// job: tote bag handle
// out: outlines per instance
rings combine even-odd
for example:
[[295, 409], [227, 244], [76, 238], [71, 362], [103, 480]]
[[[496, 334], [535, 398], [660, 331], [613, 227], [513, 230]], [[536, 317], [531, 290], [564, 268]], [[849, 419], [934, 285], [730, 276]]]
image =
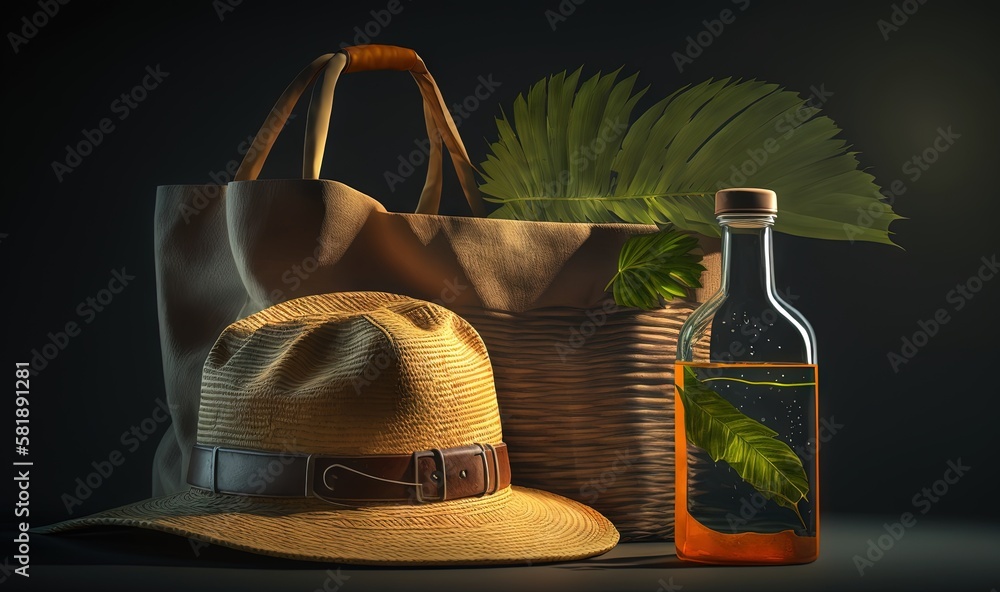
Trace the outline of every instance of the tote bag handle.
[[344, 48], [341, 52], [320, 56], [301, 71], [285, 90], [260, 129], [235, 176], [235, 181], [253, 180], [257, 178], [276, 139], [302, 94], [323, 74], [324, 79], [319, 92], [310, 105], [304, 151], [303, 178], [318, 178], [329, 126], [335, 87], [341, 73], [381, 70], [398, 70], [409, 71], [420, 89], [430, 144], [427, 179], [417, 207], [417, 213], [436, 214], [439, 210], [442, 175], [441, 141], [447, 147], [467, 200], [475, 216], [485, 216], [485, 206], [476, 184], [470, 159], [438, 87], [421, 58], [412, 50], [395, 46], [365, 45]]

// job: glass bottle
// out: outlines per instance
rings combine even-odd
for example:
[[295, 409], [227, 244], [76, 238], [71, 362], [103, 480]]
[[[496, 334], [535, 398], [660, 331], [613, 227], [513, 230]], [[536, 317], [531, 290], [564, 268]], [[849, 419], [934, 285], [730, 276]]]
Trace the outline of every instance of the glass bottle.
[[776, 193], [765, 189], [733, 188], [716, 193], [716, 216], [722, 228], [722, 270], [720, 290], [688, 317], [679, 334], [675, 372], [675, 451], [676, 455], [675, 544], [680, 560], [721, 564], [787, 564], [812, 562], [818, 555], [819, 518], [818, 513], [817, 387], [816, 342], [812, 328], [803, 316], [776, 293], [773, 270], [772, 229], [777, 213]]

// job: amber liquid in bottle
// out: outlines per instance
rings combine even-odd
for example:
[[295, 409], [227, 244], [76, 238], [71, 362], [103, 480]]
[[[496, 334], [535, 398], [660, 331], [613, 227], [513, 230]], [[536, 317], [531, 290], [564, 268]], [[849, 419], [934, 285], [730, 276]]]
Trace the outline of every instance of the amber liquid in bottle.
[[726, 190], [717, 195], [717, 211], [722, 230], [722, 282], [719, 292], [692, 314], [681, 330], [675, 374], [675, 547], [681, 560], [717, 564], [788, 564], [812, 562], [817, 558], [819, 545], [818, 384], [815, 338], [806, 319], [777, 295], [774, 285], [770, 232], [774, 221], [774, 193], [758, 190]]

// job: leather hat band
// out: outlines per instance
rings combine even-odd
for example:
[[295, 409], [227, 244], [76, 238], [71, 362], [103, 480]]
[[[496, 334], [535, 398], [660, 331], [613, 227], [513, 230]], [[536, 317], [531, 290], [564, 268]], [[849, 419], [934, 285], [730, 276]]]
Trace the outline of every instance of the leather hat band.
[[188, 483], [194, 487], [218, 493], [252, 496], [283, 497], [316, 497], [336, 503], [355, 505], [366, 502], [425, 503], [492, 494], [510, 485], [511, 475], [506, 444], [476, 444], [452, 448], [417, 451], [412, 454], [340, 456], [294, 454], [194, 445], [188, 471]]

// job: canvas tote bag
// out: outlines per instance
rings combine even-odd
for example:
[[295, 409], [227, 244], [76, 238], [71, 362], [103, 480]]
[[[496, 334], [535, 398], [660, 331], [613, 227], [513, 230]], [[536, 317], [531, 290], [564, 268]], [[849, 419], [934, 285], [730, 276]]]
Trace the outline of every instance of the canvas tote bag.
[[[183, 185], [158, 187], [154, 234], [162, 353], [173, 426], [160, 444], [154, 466], [154, 493], [169, 493], [184, 488], [188, 452], [195, 439], [201, 365], [217, 336], [232, 321], [284, 300], [314, 294], [343, 291], [385, 291], [436, 302], [461, 314], [480, 332], [490, 353], [515, 484], [549, 490], [591, 505], [614, 522], [625, 540], [667, 540], [673, 536], [673, 366], [678, 329], [697, 304], [698, 294], [651, 311], [618, 307], [604, 288], [617, 271], [618, 252], [629, 237], [658, 231], [647, 225], [526, 222], [486, 218], [471, 161], [433, 78], [414, 51], [395, 46], [356, 46], [315, 59], [288, 86], [260, 130], [232, 182], [225, 187]], [[337, 181], [319, 178], [335, 88], [341, 74], [375, 70], [407, 70], [418, 84], [431, 143], [426, 181], [414, 214], [388, 212], [377, 200]], [[307, 116], [302, 179], [262, 180], [257, 177], [290, 111], [306, 90], [322, 76]], [[473, 215], [468, 217], [438, 215], [444, 151], [448, 152]], [[708, 283], [718, 282], [718, 254], [706, 257]]]

